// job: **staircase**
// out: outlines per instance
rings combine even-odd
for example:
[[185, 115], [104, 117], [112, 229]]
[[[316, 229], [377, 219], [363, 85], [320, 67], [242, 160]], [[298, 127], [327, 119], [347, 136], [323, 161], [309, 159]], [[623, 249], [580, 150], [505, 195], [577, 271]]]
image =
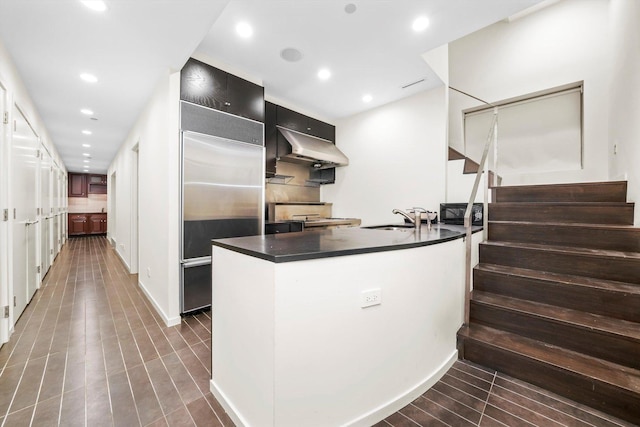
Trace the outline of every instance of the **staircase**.
[[640, 426], [640, 228], [633, 228], [633, 203], [626, 203], [626, 182], [599, 183], [500, 187], [493, 189], [493, 202], [489, 206], [488, 241], [480, 244], [479, 263], [474, 270], [474, 289], [471, 300], [469, 325], [463, 326], [458, 334], [461, 358], [495, 369]]

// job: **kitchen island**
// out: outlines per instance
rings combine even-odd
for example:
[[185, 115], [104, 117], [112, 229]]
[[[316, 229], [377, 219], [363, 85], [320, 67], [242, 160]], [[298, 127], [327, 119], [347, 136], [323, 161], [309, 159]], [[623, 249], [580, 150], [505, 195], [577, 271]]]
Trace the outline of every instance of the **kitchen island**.
[[352, 228], [213, 240], [212, 320], [213, 324], [211, 390], [237, 425], [264, 426], [306, 426], [371, 425], [406, 405], [433, 385], [456, 360], [456, 332], [463, 320], [464, 258], [463, 228], [458, 226], [435, 226], [429, 232], [424, 224], [420, 232], [410, 229], [392, 231]]

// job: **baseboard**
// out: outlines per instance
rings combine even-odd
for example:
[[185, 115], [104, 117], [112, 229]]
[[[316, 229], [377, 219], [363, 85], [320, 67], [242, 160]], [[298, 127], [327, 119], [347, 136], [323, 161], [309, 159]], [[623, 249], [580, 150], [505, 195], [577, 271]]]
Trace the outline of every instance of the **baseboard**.
[[236, 407], [231, 402], [226, 395], [216, 384], [212, 378], [210, 381], [210, 391], [221, 405], [227, 414], [232, 420], [236, 427], [241, 427], [250, 426], [247, 422], [240, 414]]
[[116, 247], [115, 251], [118, 256], [128, 272], [130, 273], [131, 270], [129, 265], [125, 258], [121, 253], [119, 249]]
[[[403, 408], [428, 390], [443, 377], [446, 372], [451, 368], [458, 358], [458, 353], [456, 349], [432, 374], [422, 380], [412, 388], [390, 401], [355, 419], [344, 424], [344, 426], [357, 427], [368, 427], [375, 424]], [[249, 425], [223, 391], [218, 387], [213, 379], [210, 379], [210, 391], [222, 406], [237, 427], [249, 426]]]
[[356, 427], [364, 427], [371, 426], [382, 420], [403, 408], [428, 390], [443, 377], [446, 372], [451, 368], [458, 358], [458, 353], [456, 349], [431, 375], [419, 382], [416, 386], [385, 404], [358, 418], [346, 423], [345, 426]]
[[167, 327], [170, 327], [178, 325], [181, 323], [181, 316], [171, 317], [167, 316], [144, 285], [141, 280], [138, 280], [138, 285], [152, 305], [156, 311], [162, 319]]

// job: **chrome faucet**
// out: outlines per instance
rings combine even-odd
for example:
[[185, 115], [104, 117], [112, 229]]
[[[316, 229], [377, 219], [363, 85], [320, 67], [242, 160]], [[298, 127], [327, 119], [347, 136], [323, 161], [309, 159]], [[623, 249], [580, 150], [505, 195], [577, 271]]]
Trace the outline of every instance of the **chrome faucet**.
[[[410, 222], [414, 224], [416, 230], [420, 230], [421, 225], [422, 213], [428, 213], [424, 208], [414, 207], [411, 209], [406, 210], [410, 213], [414, 213], [414, 217], [412, 217], [407, 213], [401, 210], [397, 209], [393, 209], [392, 212], [394, 214], [399, 214], [406, 218]], [[431, 227], [430, 221], [427, 221], [429, 231]]]

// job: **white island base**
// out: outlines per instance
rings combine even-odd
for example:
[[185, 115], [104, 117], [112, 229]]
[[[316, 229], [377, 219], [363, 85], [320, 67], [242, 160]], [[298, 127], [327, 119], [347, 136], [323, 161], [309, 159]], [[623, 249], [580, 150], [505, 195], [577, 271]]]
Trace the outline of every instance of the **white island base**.
[[[434, 384], [457, 359], [456, 332], [463, 322], [464, 244], [462, 238], [432, 245], [391, 251], [276, 263], [213, 246], [213, 291], [212, 318], [213, 326], [211, 391], [238, 426], [270, 426], [370, 426], [408, 404]], [[362, 292], [374, 289], [380, 289], [381, 304], [361, 309]]]

